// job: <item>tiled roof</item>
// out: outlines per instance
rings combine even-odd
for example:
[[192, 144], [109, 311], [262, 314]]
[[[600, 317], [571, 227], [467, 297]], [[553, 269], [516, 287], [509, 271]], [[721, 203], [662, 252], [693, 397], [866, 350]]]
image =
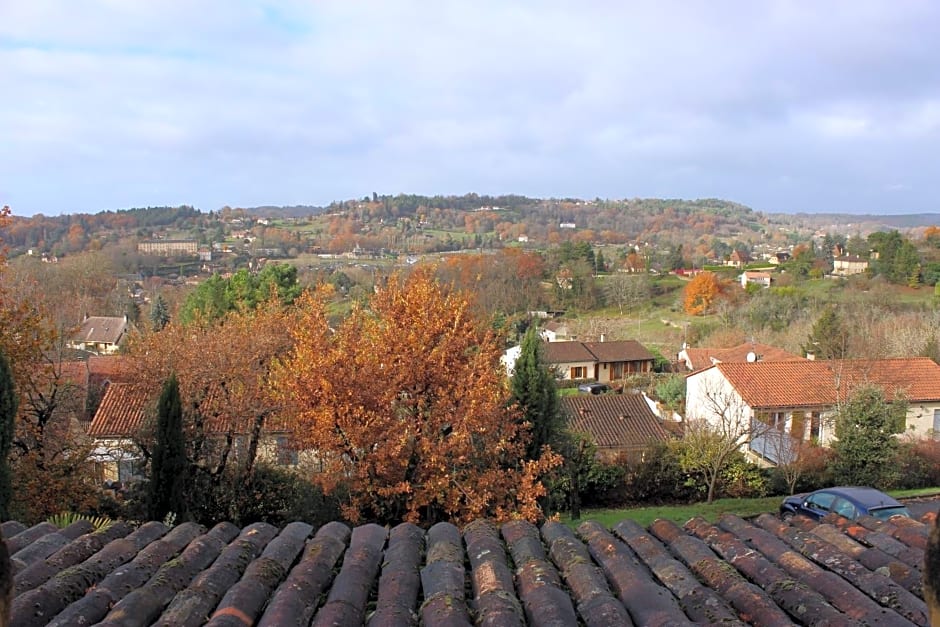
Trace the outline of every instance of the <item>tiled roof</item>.
[[752, 352], [756, 354], [759, 361], [774, 361], [799, 360], [804, 358], [777, 347], [764, 344], [747, 342], [730, 348], [686, 348], [685, 352], [692, 364], [692, 370], [699, 370], [713, 365], [713, 359], [718, 362], [747, 362], [747, 355]]
[[84, 521], [60, 531], [47, 522], [28, 529], [15, 522], [2, 523], [16, 572], [11, 624], [26, 627], [42, 625], [294, 625], [585, 625], [589, 626], [670, 625], [926, 625], [928, 621], [920, 574], [929, 525], [912, 519], [839, 521], [832, 515], [818, 524], [799, 517], [787, 523], [768, 513], [749, 521], [727, 514], [715, 525], [696, 517], [682, 526], [660, 519], [647, 528], [625, 520], [608, 529], [595, 522], [582, 522], [575, 531], [556, 521], [538, 527], [524, 521], [471, 523], [463, 529], [441, 522], [426, 531], [407, 523], [390, 528], [369, 524], [352, 528], [335, 521], [317, 529], [298, 521], [280, 529], [260, 522], [241, 528], [223, 522], [209, 530], [190, 522], [169, 529], [161, 522], [148, 522], [135, 529], [122, 521], [97, 533]]
[[[145, 389], [140, 386], [128, 383], [113, 383], [108, 386], [100, 404], [87, 430], [89, 436], [97, 438], [128, 438], [137, 434], [144, 422], [148, 405], [156, 401]], [[231, 425], [230, 417], [223, 415], [214, 415], [205, 420], [205, 430], [210, 433], [227, 433]], [[276, 417], [267, 419], [263, 432], [268, 433], [283, 433], [289, 431], [286, 419]], [[235, 430], [241, 432], [240, 428]]]
[[72, 337], [72, 342], [89, 343], [104, 343], [117, 344], [127, 327], [127, 322], [124, 317], [116, 317], [90, 316], [84, 320], [79, 330]]
[[940, 401], [940, 366], [927, 357], [875, 360], [808, 360], [744, 363], [720, 363], [715, 366], [739, 393], [747, 404], [755, 408], [817, 407], [834, 405], [840, 399], [846, 399], [859, 385], [870, 384], [881, 388], [890, 402], [901, 391], [908, 402], [925, 402]]
[[595, 362], [595, 357], [581, 342], [571, 341], [563, 342], [549, 342], [543, 343], [544, 355], [545, 361], [552, 364], [585, 362]]
[[92, 437], [104, 438], [115, 437], [129, 437], [137, 433], [143, 423], [146, 408], [151, 399], [141, 387], [124, 383], [115, 383], [109, 385], [88, 429], [88, 435]]
[[599, 362], [604, 363], [635, 361], [650, 361], [655, 358], [644, 346], [635, 340], [619, 340], [617, 341], [589, 342], [584, 342], [585, 347], [593, 354], [594, 354]]
[[560, 342], [547, 342], [543, 344], [545, 360], [549, 363], [557, 364], [562, 363], [592, 362], [606, 363], [653, 360], [654, 356], [643, 346], [635, 340], [621, 340], [617, 341], [591, 342], [566, 341]]
[[653, 413], [642, 394], [618, 394], [565, 396], [561, 400], [562, 407], [569, 418], [569, 426], [576, 431], [590, 434], [599, 448], [643, 449], [653, 440], [665, 441], [669, 436], [658, 417]]
[[128, 381], [133, 375], [128, 358], [116, 355], [103, 355], [101, 356], [93, 355], [88, 357], [87, 364], [90, 378], [101, 380], [122, 381]]

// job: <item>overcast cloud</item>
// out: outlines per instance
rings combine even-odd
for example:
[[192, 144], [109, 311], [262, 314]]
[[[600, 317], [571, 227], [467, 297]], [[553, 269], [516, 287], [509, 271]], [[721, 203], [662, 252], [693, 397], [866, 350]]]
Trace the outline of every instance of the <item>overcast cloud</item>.
[[639, 2], [325, 0], [256, 2], [248, 0], [84, 0], [0, 1], [0, 201], [19, 215], [85, 212], [141, 206], [191, 204], [205, 211], [230, 206], [315, 204], [382, 193], [518, 193], [541, 197], [721, 197], [771, 212], [940, 213], [940, 3], [933, 0], [707, 2], [702, 0]]

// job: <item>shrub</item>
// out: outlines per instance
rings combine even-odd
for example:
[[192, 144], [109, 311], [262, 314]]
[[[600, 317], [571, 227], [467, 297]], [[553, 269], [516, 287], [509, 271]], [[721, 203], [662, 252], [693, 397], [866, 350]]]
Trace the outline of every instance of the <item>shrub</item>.
[[900, 474], [900, 480], [897, 487], [905, 489], [928, 487], [940, 485], [940, 441], [929, 439], [919, 439], [903, 442], [898, 451], [896, 464]]
[[340, 506], [343, 497], [340, 491], [328, 496], [318, 487], [303, 477], [291, 471], [268, 465], [260, 465], [255, 468], [255, 472], [240, 511], [241, 525], [262, 521], [278, 526], [282, 526], [292, 521], [303, 521], [317, 527], [332, 521], [341, 519]]
[[691, 502], [704, 495], [701, 490], [697, 490], [687, 474], [682, 470], [678, 457], [672, 447], [663, 442], [652, 443], [644, 452], [643, 460], [630, 463], [626, 465], [626, 498], [628, 502], [650, 504]]

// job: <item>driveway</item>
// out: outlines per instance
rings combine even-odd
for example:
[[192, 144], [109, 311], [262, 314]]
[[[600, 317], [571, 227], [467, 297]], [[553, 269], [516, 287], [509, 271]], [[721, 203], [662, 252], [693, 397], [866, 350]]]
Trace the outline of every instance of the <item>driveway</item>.
[[925, 514], [929, 512], [937, 512], [940, 508], [940, 497], [934, 496], [935, 497], [908, 499], [899, 499], [908, 507], [914, 519], [919, 519]]

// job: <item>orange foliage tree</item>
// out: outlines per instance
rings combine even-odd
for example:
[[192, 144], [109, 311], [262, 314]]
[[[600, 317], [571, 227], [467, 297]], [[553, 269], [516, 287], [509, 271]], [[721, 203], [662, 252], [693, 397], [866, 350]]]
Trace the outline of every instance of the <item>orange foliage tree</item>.
[[[25, 523], [34, 523], [62, 510], [88, 512], [97, 503], [91, 464], [87, 461], [90, 448], [82, 439], [78, 420], [84, 412], [84, 391], [69, 374], [61, 356], [62, 342], [44, 306], [36, 286], [13, 281], [6, 271], [5, 256], [0, 248], [0, 348], [10, 361], [19, 402], [11, 453], [14, 489], [10, 509], [13, 516]], [[4, 207], [0, 212], [0, 228], [9, 218], [9, 207]]]
[[[224, 518], [237, 520], [241, 499], [249, 496], [237, 488], [247, 485], [252, 476], [264, 435], [283, 433], [278, 402], [268, 391], [270, 367], [278, 357], [286, 355], [292, 340], [285, 330], [293, 313], [273, 298], [254, 309], [240, 309], [214, 321], [199, 320], [187, 325], [172, 322], [161, 331], [132, 338], [128, 347], [129, 367], [142, 393], [155, 402], [165, 382], [173, 372], [177, 376], [184, 413], [184, 432], [195, 483], [202, 482], [204, 502], [192, 503], [199, 510], [191, 513], [200, 519]], [[146, 456], [153, 441], [154, 413], [149, 415], [137, 439]]]
[[315, 297], [307, 298], [302, 316], [293, 328], [294, 350], [277, 370], [276, 386], [291, 414], [297, 448], [315, 451], [323, 470], [312, 477], [328, 492], [347, 489], [350, 503], [343, 510], [349, 520], [411, 521], [429, 524], [443, 519], [461, 522], [484, 516], [504, 519], [519, 516], [534, 520], [541, 516], [537, 501], [546, 491], [538, 478], [562, 461], [547, 448], [538, 461], [523, 462], [528, 433], [518, 412], [510, 406], [508, 388], [499, 362], [501, 343], [482, 321], [475, 318], [465, 294], [445, 291], [433, 278], [433, 269], [423, 267], [407, 278], [394, 277], [366, 308], [356, 308], [333, 333], [328, 326], [323, 303]]
[[684, 292], [684, 308], [685, 312], [691, 315], [700, 315], [708, 311], [721, 291], [719, 282], [716, 274], [712, 272], [701, 272], [690, 281], [686, 286]]

